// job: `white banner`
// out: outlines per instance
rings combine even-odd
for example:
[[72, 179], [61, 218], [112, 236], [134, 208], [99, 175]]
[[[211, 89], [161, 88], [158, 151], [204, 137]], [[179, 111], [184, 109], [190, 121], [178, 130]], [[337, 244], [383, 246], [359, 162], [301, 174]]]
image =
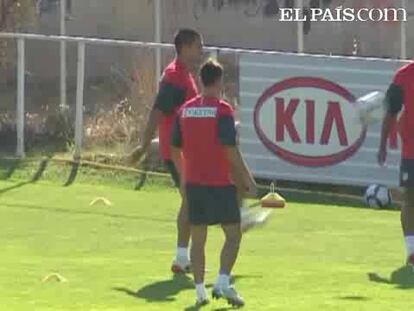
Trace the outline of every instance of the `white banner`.
[[389, 60], [286, 54], [278, 55], [243, 55], [240, 60], [240, 74], [241, 120], [240, 139], [242, 152], [254, 175], [260, 178], [364, 186], [377, 183], [393, 187], [399, 185], [399, 169], [400, 155], [398, 133], [394, 131], [390, 139], [387, 167], [381, 167], [377, 164], [376, 157], [380, 136], [380, 122], [364, 127], [356, 117], [355, 99], [373, 91], [386, 91], [396, 70], [404, 64], [400, 61]]

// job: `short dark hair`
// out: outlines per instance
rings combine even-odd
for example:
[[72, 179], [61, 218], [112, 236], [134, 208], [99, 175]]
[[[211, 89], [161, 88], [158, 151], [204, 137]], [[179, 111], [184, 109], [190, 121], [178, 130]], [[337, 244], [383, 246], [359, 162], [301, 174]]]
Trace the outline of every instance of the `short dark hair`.
[[200, 75], [203, 86], [207, 87], [212, 85], [222, 78], [223, 74], [223, 69], [222, 65], [218, 62], [212, 59], [206, 61], [201, 67], [200, 71]]
[[177, 54], [180, 54], [182, 47], [186, 45], [190, 45], [194, 43], [197, 39], [201, 38], [201, 35], [196, 31], [192, 29], [181, 29], [176, 33], [174, 41], [175, 47]]

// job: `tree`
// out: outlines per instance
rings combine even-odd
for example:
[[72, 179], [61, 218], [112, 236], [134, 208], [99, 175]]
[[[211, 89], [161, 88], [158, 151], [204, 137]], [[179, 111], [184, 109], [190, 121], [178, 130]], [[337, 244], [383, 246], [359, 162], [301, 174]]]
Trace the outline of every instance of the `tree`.
[[[29, 26], [33, 25], [36, 20], [36, 0], [0, 0], [0, 32], [22, 32]], [[16, 47], [14, 40], [6, 39], [0, 39], [0, 68], [7, 71], [7, 69], [15, 63]]]

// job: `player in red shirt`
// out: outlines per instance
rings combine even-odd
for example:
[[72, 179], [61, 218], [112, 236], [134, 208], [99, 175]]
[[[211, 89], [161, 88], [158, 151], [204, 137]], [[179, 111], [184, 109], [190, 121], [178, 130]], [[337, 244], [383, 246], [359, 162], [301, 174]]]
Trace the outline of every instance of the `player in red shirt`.
[[213, 289], [213, 298], [226, 298], [229, 303], [235, 306], [244, 306], [244, 301], [230, 284], [230, 275], [234, 264], [237, 258], [241, 239], [240, 212], [237, 196], [237, 187], [253, 193], [256, 191], [256, 184], [240, 155], [237, 147], [234, 114], [233, 108], [221, 98], [223, 87], [223, 70], [220, 64], [213, 61], [209, 61], [202, 66], [200, 73], [203, 88], [202, 95], [187, 102], [179, 111], [173, 132], [172, 143], [172, 157], [181, 173], [181, 192], [188, 205], [192, 239], [191, 258], [196, 288], [197, 304], [202, 305], [208, 303], [204, 282], [205, 256], [204, 252], [208, 226], [218, 224], [222, 226], [225, 236], [225, 241], [221, 254], [221, 259], [219, 275]]
[[[170, 143], [172, 126], [178, 110], [184, 102], [198, 95], [198, 89], [193, 77], [190, 72], [190, 68], [199, 63], [202, 56], [202, 38], [200, 34], [193, 30], [189, 29], [180, 29], [176, 35], [174, 40], [176, 51], [176, 58], [165, 69], [162, 76], [157, 96], [141, 141], [141, 145], [136, 148], [129, 157], [129, 163], [137, 162], [148, 151], [155, 132], [158, 126], [159, 134], [160, 154], [177, 187], [179, 186], [179, 177], [175, 165], [171, 160], [170, 149]], [[190, 266], [190, 262], [188, 254], [188, 247], [190, 236], [190, 225], [188, 221], [188, 213], [183, 200], [177, 219], [177, 246], [176, 257], [172, 266], [173, 273], [189, 272]]]
[[404, 203], [401, 212], [401, 222], [406, 244], [407, 254], [407, 264], [414, 265], [414, 63], [411, 63], [398, 70], [386, 94], [386, 101], [388, 110], [383, 122], [381, 141], [378, 156], [378, 161], [380, 165], [384, 165], [387, 155], [387, 140], [389, 136], [392, 124], [396, 122], [396, 118], [400, 111], [403, 110], [399, 123], [402, 146], [402, 156], [400, 172], [400, 183], [404, 190]]

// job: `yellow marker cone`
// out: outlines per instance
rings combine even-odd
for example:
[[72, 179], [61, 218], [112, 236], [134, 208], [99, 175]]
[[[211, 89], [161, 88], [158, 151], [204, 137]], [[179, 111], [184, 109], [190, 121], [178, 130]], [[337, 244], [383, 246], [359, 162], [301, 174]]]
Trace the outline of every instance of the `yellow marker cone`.
[[92, 202], [88, 205], [93, 206], [97, 204], [102, 204], [106, 206], [112, 206], [112, 203], [107, 199], [103, 197], [98, 197], [91, 201]]
[[43, 278], [42, 282], [67, 282], [67, 279], [60, 275], [61, 274], [56, 273], [52, 273]]
[[266, 208], [284, 208], [286, 205], [286, 200], [280, 195], [275, 191], [275, 185], [273, 182], [270, 186], [270, 192], [260, 200], [261, 206], [261, 207]]

